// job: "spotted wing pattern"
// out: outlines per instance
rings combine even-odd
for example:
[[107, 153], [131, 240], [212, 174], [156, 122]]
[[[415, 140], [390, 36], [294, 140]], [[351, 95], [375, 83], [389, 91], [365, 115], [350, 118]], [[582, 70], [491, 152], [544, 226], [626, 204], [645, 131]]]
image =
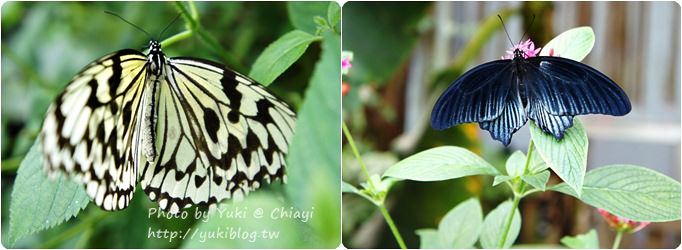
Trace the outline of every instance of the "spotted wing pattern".
[[151, 199], [159, 202], [160, 207], [173, 213], [193, 204], [211, 205], [228, 198], [239, 199], [260, 186], [263, 181], [268, 183], [276, 179], [286, 180], [284, 168], [285, 158], [294, 129], [295, 115], [290, 106], [282, 101], [260, 84], [217, 63], [193, 58], [173, 58], [166, 64], [165, 75], [159, 89], [158, 109], [157, 137], [156, 146], [158, 154], [152, 163], [146, 163], [141, 172], [141, 186]]
[[[77, 182], [84, 183], [87, 193], [97, 205], [106, 210], [120, 210], [127, 207], [140, 177], [142, 188], [153, 201], [157, 201], [162, 209], [175, 213], [193, 204], [211, 205], [228, 198], [238, 199], [261, 186], [262, 182], [269, 182], [279, 179], [285, 182], [285, 156], [294, 131], [295, 115], [291, 107], [258, 83], [217, 63], [195, 58], [167, 58], [159, 51], [151, 57], [134, 50], [123, 50], [106, 56], [90, 64], [72, 80], [49, 108], [41, 132], [46, 174], [52, 178], [62, 171]], [[158, 63], [161, 67], [158, 75], [151, 73]], [[151, 59], [163, 58], [164, 64]], [[147, 160], [147, 154], [155, 158]]]
[[49, 107], [42, 127], [41, 136], [45, 170], [49, 177], [53, 178], [60, 172], [64, 172], [77, 182], [84, 183], [87, 193], [97, 205], [106, 210], [119, 210], [127, 207], [137, 184], [139, 156], [138, 151], [140, 136], [138, 128], [142, 110], [141, 99], [147, 71], [147, 56], [135, 50], [122, 50], [103, 57], [89, 65], [73, 78], [66, 88]]

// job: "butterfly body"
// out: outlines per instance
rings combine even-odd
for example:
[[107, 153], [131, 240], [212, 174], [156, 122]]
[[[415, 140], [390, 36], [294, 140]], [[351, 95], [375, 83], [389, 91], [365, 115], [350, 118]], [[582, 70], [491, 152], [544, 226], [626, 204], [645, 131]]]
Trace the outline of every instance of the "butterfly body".
[[441, 130], [461, 123], [478, 122], [480, 127], [490, 132], [491, 136], [505, 145], [509, 144], [512, 135], [526, 123], [527, 119], [533, 120], [544, 132], [552, 134], [557, 140], [561, 140], [566, 129], [573, 125], [573, 115], [596, 114], [623, 115], [628, 113], [631, 108], [629, 100], [622, 89], [612, 80], [598, 71], [584, 64], [566, 58], [546, 56], [526, 57], [521, 49], [515, 49], [511, 60], [498, 60], [482, 64], [466, 72], [445, 90], [434, 106], [431, 117], [431, 127]]
[[54, 176], [60, 172], [66, 173], [76, 181], [85, 184], [86, 191], [96, 204], [106, 210], [122, 210], [128, 205], [138, 181], [151, 200], [159, 202], [160, 207], [173, 213], [194, 204], [212, 205], [227, 198], [239, 198], [260, 186], [262, 181], [286, 180], [284, 169], [284, 159], [294, 129], [295, 115], [291, 107], [258, 83], [217, 63], [201, 59], [185, 57], [168, 58], [164, 55], [158, 42], [151, 40], [148, 55], [132, 49], [125, 49], [105, 56], [92, 63], [76, 75], [48, 109], [41, 133], [45, 168], [49, 176]]

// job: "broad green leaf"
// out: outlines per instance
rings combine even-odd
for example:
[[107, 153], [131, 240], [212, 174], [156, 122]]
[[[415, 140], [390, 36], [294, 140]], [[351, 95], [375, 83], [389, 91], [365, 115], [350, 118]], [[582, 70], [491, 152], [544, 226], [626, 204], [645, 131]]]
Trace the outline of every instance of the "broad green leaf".
[[522, 175], [524, 171], [526, 158], [525, 154], [520, 151], [515, 151], [507, 160], [505, 165], [507, 173], [508, 176], [515, 177], [520, 176]]
[[557, 55], [564, 58], [568, 58], [577, 61], [583, 60], [589, 53], [592, 49], [595, 42], [595, 35], [591, 27], [587, 26], [583, 26], [567, 30], [555, 37], [543, 47], [540, 56], [548, 56], [550, 49], [553, 49], [555, 57]]
[[287, 33], [268, 46], [259, 56], [254, 63], [249, 74], [250, 77], [260, 83], [266, 86], [270, 84], [295, 62], [296, 62], [305, 51], [311, 43], [320, 40], [321, 37], [311, 35], [305, 32], [299, 30], [295, 30]]
[[550, 177], [550, 172], [547, 170], [542, 171], [542, 172], [535, 174], [522, 175], [521, 178], [527, 183], [534, 187], [543, 191], [545, 191], [546, 187], [546, 183], [547, 183]]
[[574, 118], [574, 122], [573, 126], [565, 131], [562, 141], [557, 141], [553, 135], [545, 133], [532, 122], [530, 126], [531, 135], [538, 153], [539, 153], [550, 168], [575, 191], [580, 196], [585, 174], [587, 157], [588, 143], [588, 139], [584, 128], [578, 118]]
[[438, 233], [440, 245], [449, 248], [471, 248], [477, 240], [482, 228], [483, 218], [482, 209], [477, 198], [472, 198], [461, 203], [447, 213], [441, 221], [438, 227]]
[[[511, 211], [512, 205], [512, 201], [508, 200], [499, 205], [494, 209], [485, 217], [480, 237], [480, 241], [482, 248], [498, 248], [503, 236], [503, 232], [507, 222], [509, 214]], [[521, 225], [521, 216], [518, 208], [514, 210], [514, 215], [503, 248], [510, 248], [519, 234]]]
[[574, 236], [566, 236], [560, 239], [561, 243], [570, 248], [575, 249], [599, 249], [599, 243], [597, 231], [595, 229], [591, 229], [587, 234], [583, 234]]
[[26, 155], [18, 170], [12, 193], [10, 208], [9, 233], [9, 244], [10, 248], [19, 238], [35, 232], [53, 227], [77, 215], [82, 209], [86, 207], [90, 200], [82, 185], [69, 180], [62, 174], [53, 181], [49, 180], [43, 171], [42, 155], [40, 151], [40, 138], [34, 144]]
[[536, 152], [533, 152], [531, 156], [531, 162], [529, 166], [529, 173], [534, 174], [539, 173], [548, 168], [547, 164], [545, 162], [540, 155]]
[[681, 190], [680, 183], [669, 177], [652, 170], [642, 167], [631, 165], [609, 165], [592, 170], [587, 173], [583, 187], [583, 193], [579, 198], [574, 191], [564, 183], [551, 187], [549, 189], [571, 195], [592, 206], [606, 210], [615, 215], [631, 220], [656, 222], [680, 220], [680, 198]]
[[434, 229], [429, 228], [427, 229], [418, 229], [414, 232], [419, 236], [419, 248], [424, 249], [438, 249], [447, 248], [440, 245], [440, 243], [438, 240], [438, 233], [439, 232]]
[[342, 191], [342, 192], [349, 193], [359, 193], [359, 190], [357, 188], [350, 184], [344, 181], [342, 181], [342, 187], [341, 185]]
[[341, 195], [339, 191], [341, 184], [340, 166], [341, 138], [333, 135], [341, 135], [341, 111], [339, 99], [341, 86], [340, 79], [340, 36], [327, 30], [322, 33], [322, 53], [319, 60], [316, 64], [308, 86], [305, 92], [305, 98], [298, 113], [294, 137], [291, 142], [286, 160], [288, 181], [285, 189], [289, 198], [300, 207], [315, 206], [315, 217], [328, 219], [307, 223], [328, 245], [314, 247], [319, 248], [335, 247], [339, 245], [340, 223], [340, 205]]
[[340, 6], [337, 2], [333, 1], [332, 0], [329, 4], [327, 11], [327, 18], [330, 26], [334, 27], [335, 26], [340, 22], [341, 18], [341, 10]]
[[306, 32], [310, 34], [315, 34], [317, 29], [317, 25], [314, 21], [314, 17], [318, 16], [323, 18], [328, 16], [328, 11], [330, 2], [326, 1], [292, 1], [287, 3], [287, 10], [289, 14], [289, 18], [294, 27], [298, 29]]
[[384, 176], [420, 181], [435, 181], [451, 179], [473, 175], [499, 175], [500, 173], [490, 164], [472, 152], [464, 148], [453, 146], [442, 146], [423, 151], [413, 155], [399, 162], [385, 172]]
[[423, 249], [438, 249], [447, 248], [440, 245], [438, 232], [434, 229], [419, 229], [414, 232], [419, 236], [420, 240], [420, 248]]
[[494, 181], [492, 185], [493, 187], [499, 185], [499, 184], [504, 182], [516, 178], [514, 177], [503, 175], [499, 175], [494, 177]]

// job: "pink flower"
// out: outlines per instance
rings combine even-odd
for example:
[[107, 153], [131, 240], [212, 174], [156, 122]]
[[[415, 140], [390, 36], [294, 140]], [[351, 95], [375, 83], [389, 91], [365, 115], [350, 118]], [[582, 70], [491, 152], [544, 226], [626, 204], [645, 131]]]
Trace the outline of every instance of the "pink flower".
[[633, 233], [642, 229], [652, 222], [640, 222], [634, 221], [627, 219], [614, 215], [603, 209], [597, 208], [598, 212], [604, 217], [612, 229], [616, 231], [621, 232]]
[[534, 57], [537, 56], [541, 49], [542, 48], [535, 48], [534, 43], [529, 39], [524, 42], [518, 44], [514, 46], [509, 50], [506, 51], [507, 55], [501, 58], [504, 59], [512, 59], [514, 55], [514, 51], [519, 48], [523, 53], [524, 58]]
[[350, 58], [346, 58], [342, 60], [342, 69], [347, 69], [352, 67], [351, 63], [350, 62]]

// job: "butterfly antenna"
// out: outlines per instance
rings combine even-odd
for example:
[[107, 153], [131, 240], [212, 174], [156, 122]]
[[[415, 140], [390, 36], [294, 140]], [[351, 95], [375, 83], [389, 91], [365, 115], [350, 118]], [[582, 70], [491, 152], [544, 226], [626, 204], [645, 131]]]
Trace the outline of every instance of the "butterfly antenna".
[[149, 36], [149, 38], [153, 40], [154, 38], [147, 32], [141, 28], [134, 24], [128, 21], [119, 15], [115, 13], [111, 12], [105, 10], [104, 13], [112, 15], [117, 17], [123, 21], [136, 28]]
[[503, 21], [503, 20], [499, 14], [497, 15], [501, 22], [504, 30], [507, 35], [510, 42], [513, 47], [514, 45], [514, 44], [509, 35], [508, 30], [507, 32], [506, 27]]
[[528, 33], [526, 32], [531, 28], [536, 16], [535, 15], [534, 13], [533, 16], [533, 17], [531, 21], [529, 26], [528, 26], [524, 32], [524, 34], [522, 36], [520, 41], [519, 42], [520, 44], [522, 40], [523, 42], [523, 38], [526, 36], [524, 35]]
[[159, 37], [160, 39], [161, 37], [161, 36], [175, 21], [180, 17], [181, 13], [178, 13], [172, 21], [160, 32]]

